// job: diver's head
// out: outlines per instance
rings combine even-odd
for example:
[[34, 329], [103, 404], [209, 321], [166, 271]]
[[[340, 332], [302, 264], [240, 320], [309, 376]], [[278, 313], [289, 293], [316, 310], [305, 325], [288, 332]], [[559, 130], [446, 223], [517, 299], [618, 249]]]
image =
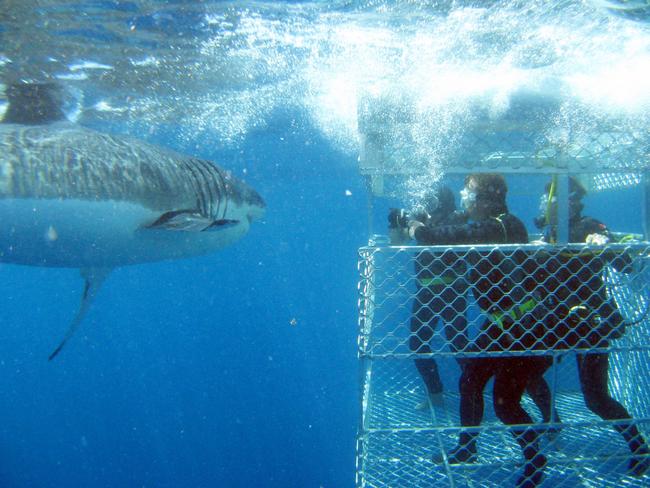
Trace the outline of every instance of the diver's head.
[[468, 213], [471, 218], [483, 218], [491, 216], [495, 216], [507, 211], [506, 198], [508, 188], [503, 176], [495, 173], [476, 173], [468, 175], [465, 179], [465, 185], [461, 193], [461, 203], [463, 207]]
[[433, 190], [426, 192], [420, 204], [414, 208], [412, 214], [414, 219], [434, 225], [452, 213], [456, 210], [455, 202], [453, 192], [446, 186], [439, 186]]
[[[536, 226], [540, 229], [548, 225], [557, 225], [557, 209], [558, 209], [555, 183], [552, 181], [546, 184], [544, 193], [540, 198], [539, 210], [540, 214], [534, 221]], [[568, 197], [569, 211], [569, 222], [577, 221], [581, 217], [584, 206], [582, 200], [586, 193], [585, 189], [576, 178], [571, 176], [569, 179], [569, 193]]]

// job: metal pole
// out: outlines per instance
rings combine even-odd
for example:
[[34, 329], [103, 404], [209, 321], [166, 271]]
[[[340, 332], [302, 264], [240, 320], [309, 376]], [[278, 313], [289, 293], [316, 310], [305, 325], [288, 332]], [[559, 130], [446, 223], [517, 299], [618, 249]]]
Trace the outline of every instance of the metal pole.
[[557, 244], [566, 244], [569, 240], [569, 177], [565, 172], [557, 176], [556, 199], [557, 197]]
[[643, 237], [646, 241], [650, 239], [650, 174], [647, 170], [642, 173], [642, 188], [643, 194], [641, 202], [641, 217], [643, 220]]

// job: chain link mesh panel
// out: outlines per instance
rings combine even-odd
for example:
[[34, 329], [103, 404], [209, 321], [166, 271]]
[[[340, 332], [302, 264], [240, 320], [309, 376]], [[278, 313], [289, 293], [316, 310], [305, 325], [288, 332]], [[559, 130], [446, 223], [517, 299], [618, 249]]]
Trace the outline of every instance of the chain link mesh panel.
[[649, 348], [650, 266], [650, 248], [642, 244], [614, 245], [599, 248], [575, 245], [565, 247], [526, 245], [522, 246], [384, 247], [361, 248], [360, 273], [360, 348], [362, 354], [374, 357], [422, 357], [434, 355], [461, 355], [472, 356], [523, 351], [527, 354], [544, 354], [547, 350]]
[[[431, 452], [441, 452], [453, 444], [459, 433], [459, 429], [441, 429], [426, 431], [416, 431], [368, 432], [360, 438], [359, 456], [361, 460], [361, 469], [357, 479], [358, 486], [371, 487], [475, 487], [488, 488], [514, 486], [523, 461], [517, 445], [503, 426], [482, 429], [479, 441], [479, 459], [476, 463], [461, 465], [451, 465], [445, 462], [435, 463], [431, 461]], [[626, 447], [621, 444], [616, 433], [607, 425], [601, 425], [595, 422], [567, 425], [556, 439], [544, 439], [543, 450], [548, 458], [548, 465], [545, 471], [544, 487], [646, 487], [648, 481], [626, 474], [629, 457]], [[649, 431], [650, 423], [645, 420], [636, 422], [641, 429]]]
[[[541, 433], [541, 451], [548, 461], [542, 486], [647, 486], [649, 477], [635, 477], [629, 473], [630, 451], [619, 431], [631, 421], [601, 419], [581, 390], [577, 365], [584, 357], [608, 357], [609, 391], [626, 408], [643, 434], [650, 433], [650, 338], [650, 287], [649, 246], [645, 243], [627, 243], [603, 247], [534, 245], [399, 247], [362, 247], [359, 264], [360, 355], [363, 377], [362, 419], [358, 439], [358, 487], [470, 486], [475, 487], [515, 486], [524, 461], [521, 450], [511, 435], [511, 429], [500, 422], [494, 413], [491, 382], [485, 390], [485, 412], [478, 439], [478, 458], [475, 463], [450, 464], [445, 454], [453, 448], [462, 429], [459, 413], [459, 360], [466, 358], [520, 356], [549, 356], [553, 364], [544, 374], [558, 418], [544, 424], [540, 411], [526, 394], [521, 403]], [[434, 357], [443, 385], [443, 393], [430, 400], [413, 360]]]

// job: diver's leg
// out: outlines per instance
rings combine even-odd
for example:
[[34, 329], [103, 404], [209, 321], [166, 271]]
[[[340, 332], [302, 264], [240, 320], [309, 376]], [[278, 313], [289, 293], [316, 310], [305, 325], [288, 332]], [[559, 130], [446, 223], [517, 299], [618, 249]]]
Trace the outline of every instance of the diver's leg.
[[554, 405], [553, 396], [550, 388], [544, 376], [545, 372], [552, 366], [553, 362], [552, 356], [544, 357], [542, 367], [542, 371], [535, 375], [532, 374], [526, 387], [526, 391], [533, 400], [540, 412], [544, 423], [560, 423], [561, 420]]
[[607, 353], [590, 353], [586, 354], [577, 354], [576, 357], [581, 387], [586, 406], [593, 412], [605, 420], [612, 420], [631, 419], [631, 417], [625, 408], [610, 395], [608, 385], [608, 369], [609, 365]]
[[496, 414], [505, 425], [520, 425], [528, 424], [528, 427], [516, 427], [511, 432], [522, 449], [525, 461], [523, 473], [516, 485], [521, 488], [536, 487], [541, 483], [546, 462], [546, 458], [539, 452], [538, 433], [532, 425], [532, 419], [521, 405], [521, 399], [525, 389], [531, 378], [540, 376], [548, 366], [545, 358], [535, 357], [511, 357], [501, 359], [501, 364], [495, 375], [494, 390], [494, 409]]
[[[434, 297], [430, 290], [426, 287], [419, 287], [412, 305], [412, 314], [410, 323], [411, 333], [409, 340], [409, 346], [411, 351], [418, 354], [427, 354], [432, 352], [429, 343], [434, 333], [435, 323], [437, 319], [432, 309], [431, 303]], [[414, 363], [425, 385], [429, 398], [433, 395], [438, 395], [442, 392], [443, 387], [436, 362], [432, 357], [414, 359]]]
[[[483, 419], [484, 405], [483, 392], [488, 381], [493, 376], [498, 363], [498, 359], [492, 358], [468, 358], [465, 362], [459, 382], [460, 398], [460, 418], [462, 427], [479, 427]], [[478, 430], [468, 430], [460, 432], [458, 445], [448, 453], [448, 461], [452, 464], [477, 461], [477, 444]]]
[[[589, 409], [605, 420], [633, 420], [623, 405], [610, 396], [608, 385], [609, 353], [576, 354], [581, 387], [585, 402]], [[650, 451], [644, 438], [634, 423], [616, 424], [613, 428], [621, 434], [626, 441], [631, 453], [635, 456], [631, 459], [629, 467], [632, 474], [641, 476], [650, 468]]]

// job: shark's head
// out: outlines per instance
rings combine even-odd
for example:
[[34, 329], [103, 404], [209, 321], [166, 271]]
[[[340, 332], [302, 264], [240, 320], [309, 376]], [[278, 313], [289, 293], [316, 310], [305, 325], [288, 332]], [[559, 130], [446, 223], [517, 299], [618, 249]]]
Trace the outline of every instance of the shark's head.
[[221, 178], [226, 190], [226, 196], [230, 202], [228, 206], [229, 210], [228, 215], [224, 215], [223, 218], [243, 219], [245, 217], [249, 224], [256, 220], [260, 219], [264, 216], [266, 205], [261, 196], [249, 185], [233, 175], [230, 171], [219, 170]]
[[247, 215], [249, 222], [260, 219], [264, 216], [266, 208], [266, 204], [260, 195], [251, 187], [247, 185], [244, 185], [242, 195], [244, 201], [247, 208]]

